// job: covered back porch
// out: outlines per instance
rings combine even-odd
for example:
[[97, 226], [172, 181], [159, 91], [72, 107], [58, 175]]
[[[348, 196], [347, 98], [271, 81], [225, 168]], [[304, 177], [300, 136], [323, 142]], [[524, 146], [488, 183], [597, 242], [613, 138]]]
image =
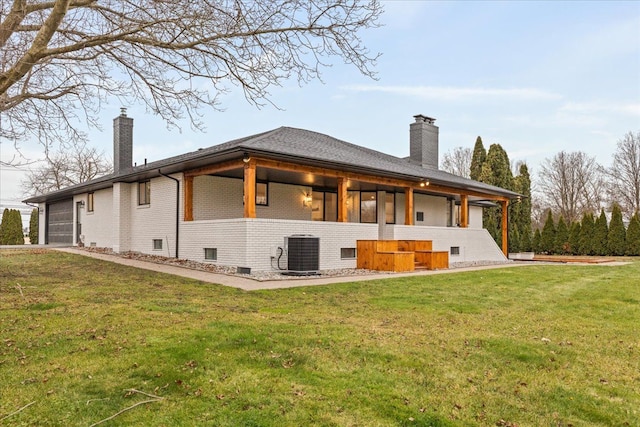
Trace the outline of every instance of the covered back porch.
[[[218, 254], [231, 253], [231, 248], [240, 255], [226, 259], [223, 255], [216, 262], [232, 265], [246, 265], [255, 269], [272, 269], [285, 236], [296, 234], [316, 235], [320, 237], [320, 269], [356, 268], [356, 240], [399, 239], [420, 239], [433, 241], [434, 250], [450, 252], [451, 262], [473, 260], [505, 258], [507, 250], [506, 216], [509, 198], [466, 189], [456, 188], [427, 180], [390, 178], [361, 173], [267, 158], [254, 153], [245, 153], [243, 158], [184, 171], [183, 206], [181, 254], [193, 259], [201, 258], [204, 248], [217, 244], [231, 246]], [[499, 203], [504, 211], [502, 251], [498, 248], [487, 232], [478, 226], [470, 228], [470, 207], [474, 202], [489, 200]]]

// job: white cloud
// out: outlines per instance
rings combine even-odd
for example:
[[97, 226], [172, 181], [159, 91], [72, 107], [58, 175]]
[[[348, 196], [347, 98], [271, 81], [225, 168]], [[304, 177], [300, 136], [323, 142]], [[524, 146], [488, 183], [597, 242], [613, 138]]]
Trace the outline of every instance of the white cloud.
[[626, 103], [616, 104], [600, 102], [593, 102], [583, 103], [569, 102], [560, 107], [559, 111], [568, 113], [591, 114], [609, 113], [620, 114], [625, 114], [640, 117], [640, 103], [636, 104], [632, 103]]
[[369, 85], [350, 85], [340, 87], [344, 90], [359, 92], [381, 92], [414, 97], [431, 100], [452, 101], [474, 99], [472, 100], [492, 98], [506, 98], [522, 100], [546, 100], [561, 99], [560, 95], [550, 92], [533, 88], [511, 88], [507, 89], [499, 88], [468, 87], [426, 86], [391, 86]]

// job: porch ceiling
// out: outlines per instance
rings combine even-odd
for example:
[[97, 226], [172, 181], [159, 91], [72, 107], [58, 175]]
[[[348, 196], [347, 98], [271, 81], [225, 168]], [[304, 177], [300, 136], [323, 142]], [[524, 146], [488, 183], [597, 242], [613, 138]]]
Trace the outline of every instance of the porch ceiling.
[[[337, 192], [338, 184], [337, 179], [316, 174], [289, 171], [266, 168], [258, 166], [256, 169], [256, 177], [257, 181], [273, 182], [278, 183], [313, 187], [314, 189]], [[349, 180], [348, 190], [359, 191], [382, 191], [404, 193], [404, 188], [400, 187], [353, 180]], [[243, 168], [238, 168], [214, 174], [211, 175], [237, 179], [243, 179]], [[425, 190], [414, 188], [414, 194], [420, 194], [438, 196], [443, 197], [442, 193], [431, 192]], [[473, 196], [469, 196], [469, 202], [477, 202], [486, 200], [486, 198]], [[450, 197], [460, 203], [460, 195], [451, 193]]]

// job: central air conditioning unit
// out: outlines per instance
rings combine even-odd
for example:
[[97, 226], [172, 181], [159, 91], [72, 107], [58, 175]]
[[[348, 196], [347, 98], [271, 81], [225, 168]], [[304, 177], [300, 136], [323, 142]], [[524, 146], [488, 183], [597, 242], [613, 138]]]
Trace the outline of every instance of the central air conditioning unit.
[[311, 274], [316, 274], [319, 269], [319, 237], [302, 234], [284, 237], [284, 242], [287, 253], [287, 260], [288, 266], [287, 270], [292, 274], [298, 274], [302, 275]]

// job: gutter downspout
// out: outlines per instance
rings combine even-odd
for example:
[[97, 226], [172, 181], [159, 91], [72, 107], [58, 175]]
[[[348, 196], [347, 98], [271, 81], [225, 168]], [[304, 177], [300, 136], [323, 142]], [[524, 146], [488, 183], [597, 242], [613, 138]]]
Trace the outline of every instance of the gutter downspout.
[[176, 220], [175, 231], [176, 235], [175, 252], [175, 258], [178, 258], [179, 244], [179, 216], [180, 194], [180, 181], [177, 179], [163, 173], [158, 169], [159, 174], [176, 182]]

